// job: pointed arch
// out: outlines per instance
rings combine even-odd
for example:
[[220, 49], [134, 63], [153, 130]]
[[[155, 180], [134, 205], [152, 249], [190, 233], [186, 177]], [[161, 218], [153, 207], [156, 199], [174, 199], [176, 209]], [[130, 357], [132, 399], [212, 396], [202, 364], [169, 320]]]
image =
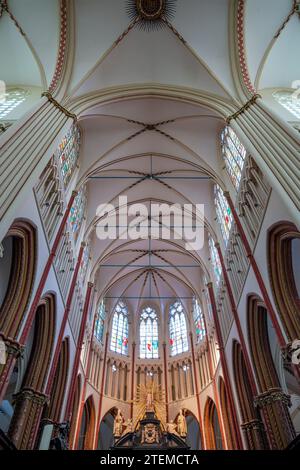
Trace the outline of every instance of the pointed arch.
[[94, 434], [95, 432], [96, 418], [94, 400], [91, 395], [85, 402], [82, 416], [80, 426], [80, 432], [78, 448], [80, 450], [92, 450], [93, 448]]
[[220, 402], [221, 410], [225, 431], [227, 443], [227, 448], [230, 450], [236, 450], [239, 448], [234, 431], [233, 421], [233, 417], [232, 417], [230, 404], [228, 398], [226, 387], [225, 383], [222, 377], [220, 377], [219, 382], [219, 386]]
[[[5, 336], [16, 339], [20, 330], [21, 324], [30, 300], [36, 270], [37, 256], [36, 230], [31, 223], [24, 220], [15, 220], [8, 232], [2, 243], [4, 244], [10, 240], [11, 246], [11, 257], [9, 277], [5, 294], [0, 310], [0, 330]], [[5, 249], [4, 247], [3, 259], [5, 260]]]
[[69, 363], [69, 338], [65, 338], [62, 343], [61, 349], [56, 370], [53, 384], [52, 389], [50, 401], [49, 408], [47, 412], [47, 417], [55, 422], [59, 422], [66, 391], [66, 387], [68, 375]]
[[248, 331], [251, 354], [252, 354], [253, 364], [256, 372], [259, 388], [262, 393], [272, 388], [280, 388], [280, 384], [272, 356], [269, 339], [268, 326], [268, 313], [261, 299], [258, 296], [252, 295], [248, 297], [247, 308], [247, 313]]
[[281, 221], [270, 228], [268, 235], [268, 264], [270, 281], [274, 297], [285, 331], [288, 336], [290, 341], [300, 338], [300, 319], [299, 315], [300, 307], [300, 273], [296, 270], [300, 263], [300, 233], [296, 226], [291, 222], [285, 221]]
[[222, 439], [219, 420], [216, 406], [213, 400], [208, 396], [205, 406], [204, 413], [204, 426], [205, 430], [206, 450], [219, 450], [224, 449], [224, 442], [223, 444]]

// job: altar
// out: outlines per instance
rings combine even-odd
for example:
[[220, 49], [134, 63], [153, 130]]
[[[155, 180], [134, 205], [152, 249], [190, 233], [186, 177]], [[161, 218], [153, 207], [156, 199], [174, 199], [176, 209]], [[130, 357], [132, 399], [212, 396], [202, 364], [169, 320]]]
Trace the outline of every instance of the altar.
[[163, 402], [162, 398], [163, 392], [158, 385], [153, 382], [146, 385], [138, 386], [136, 399], [134, 403], [137, 409], [135, 420], [129, 419], [124, 423], [120, 409], [115, 417], [114, 428], [114, 435], [115, 441], [111, 449], [142, 449], [146, 450], [181, 449], [190, 449], [185, 440], [187, 433], [186, 421], [184, 415], [183, 410], [180, 410], [176, 423], [172, 422], [166, 422]]

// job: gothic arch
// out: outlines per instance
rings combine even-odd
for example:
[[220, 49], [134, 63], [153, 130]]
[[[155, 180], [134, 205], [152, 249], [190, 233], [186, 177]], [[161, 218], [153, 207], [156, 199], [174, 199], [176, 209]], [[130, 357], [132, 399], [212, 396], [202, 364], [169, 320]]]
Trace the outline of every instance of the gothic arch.
[[65, 396], [69, 365], [69, 338], [65, 338], [62, 343], [61, 349], [53, 383], [50, 402], [49, 407], [47, 414], [48, 418], [55, 422], [59, 422], [63, 404]]
[[9, 278], [4, 298], [0, 310], [0, 331], [7, 337], [16, 339], [30, 299], [33, 285], [36, 266], [37, 251], [36, 242], [36, 230], [31, 223], [23, 220], [15, 220], [8, 231], [2, 243], [11, 238], [11, 260]]
[[44, 391], [48, 374], [53, 347], [55, 334], [56, 304], [54, 295], [50, 293], [44, 296], [36, 310], [33, 334], [33, 341], [28, 363], [23, 380], [20, 392], [17, 394], [15, 408], [8, 434], [18, 449], [30, 449], [34, 448], [36, 435], [44, 406], [46, 402], [46, 398]]
[[205, 430], [206, 450], [220, 450], [224, 448], [224, 444], [222, 441], [220, 426], [217, 410], [216, 406], [213, 400], [208, 396], [206, 403], [204, 411], [204, 426]]
[[289, 398], [282, 390], [273, 359], [269, 337], [268, 324], [268, 313], [263, 303], [259, 297], [255, 295], [248, 296], [248, 330], [250, 347], [253, 363], [257, 378], [260, 394], [256, 399], [256, 405], [260, 411], [265, 423], [271, 448], [274, 449], [284, 449], [291, 441], [295, 437], [295, 433], [289, 411]]
[[[299, 314], [300, 306], [300, 294], [296, 282], [294, 271], [293, 255], [292, 248], [293, 240], [300, 240], [300, 232], [294, 224], [286, 221], [282, 221], [270, 228], [268, 236], [268, 259], [269, 275], [275, 301], [277, 305], [280, 316], [287, 335], [292, 340], [300, 338], [300, 318]], [[299, 265], [299, 259], [297, 264]]]
[[113, 407], [105, 413], [105, 414], [101, 420], [100, 426], [98, 432], [98, 438], [97, 449], [104, 450], [108, 448], [112, 445], [113, 445], [114, 440], [113, 435], [114, 419], [117, 414], [118, 410], [116, 407]]
[[83, 412], [80, 425], [80, 434], [79, 439], [78, 450], [93, 450], [93, 444], [95, 431], [96, 419], [94, 400], [92, 396], [89, 397], [85, 402], [83, 409]]
[[225, 383], [222, 377], [220, 377], [219, 382], [220, 405], [225, 431], [226, 438], [227, 442], [227, 446], [230, 451], [230, 449], [234, 450], [238, 449], [238, 444], [236, 440], [236, 437], [233, 431], [234, 427], [233, 426], [233, 418], [231, 414], [231, 410], [226, 388]]
[[254, 405], [254, 399], [244, 357], [240, 344], [234, 339], [233, 346], [233, 367], [235, 382], [242, 421], [242, 425], [248, 449], [253, 450], [265, 449], [267, 445], [263, 426], [257, 411]]
[[277, 374], [273, 360], [269, 341], [268, 324], [268, 313], [263, 303], [259, 297], [253, 295], [248, 297], [247, 309], [248, 333], [251, 353], [260, 391], [265, 392], [271, 388], [280, 387], [280, 383]]

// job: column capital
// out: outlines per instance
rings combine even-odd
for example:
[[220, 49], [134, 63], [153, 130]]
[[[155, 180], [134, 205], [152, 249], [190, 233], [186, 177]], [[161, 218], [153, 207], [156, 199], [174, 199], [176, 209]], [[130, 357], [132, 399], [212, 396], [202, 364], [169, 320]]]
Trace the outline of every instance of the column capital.
[[213, 283], [211, 281], [206, 284], [207, 288], [212, 288], [213, 287]]
[[21, 399], [22, 400], [28, 400], [38, 405], [42, 406], [49, 401], [49, 396], [45, 394], [30, 388], [25, 388], [21, 390], [21, 391], [14, 395], [14, 397], [17, 401]]
[[78, 191], [77, 190], [73, 190], [71, 194], [71, 197], [75, 197], [74, 198], [78, 195]]
[[285, 404], [289, 407], [291, 406], [291, 400], [290, 395], [285, 394], [280, 388], [274, 388], [262, 393], [254, 398], [254, 405], [257, 407], [263, 407], [279, 401]]
[[87, 284], [88, 288], [92, 289], [94, 287], [94, 283], [90, 281], [89, 280]]

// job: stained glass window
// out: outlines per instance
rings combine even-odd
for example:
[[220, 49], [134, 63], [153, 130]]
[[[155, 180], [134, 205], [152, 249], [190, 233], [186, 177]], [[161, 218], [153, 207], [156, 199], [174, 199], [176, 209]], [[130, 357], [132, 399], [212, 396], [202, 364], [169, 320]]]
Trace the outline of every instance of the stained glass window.
[[209, 241], [210, 258], [215, 278], [217, 284], [219, 284], [220, 279], [222, 272], [222, 268], [217, 249], [213, 240], [211, 236], [209, 236], [209, 238], [208, 243]]
[[202, 341], [206, 334], [205, 328], [204, 317], [202, 309], [197, 299], [194, 299], [193, 306], [193, 316], [195, 327], [197, 342], [198, 343]]
[[296, 96], [292, 91], [292, 93], [288, 91], [280, 91], [273, 94], [273, 95], [277, 102], [291, 113], [297, 118], [300, 119], [300, 98]]
[[57, 150], [57, 155], [60, 162], [62, 178], [64, 183], [64, 186], [67, 187], [72, 175], [76, 165], [79, 156], [80, 138], [80, 132], [79, 127], [74, 123], [66, 135], [62, 140]]
[[115, 309], [113, 317], [111, 338], [110, 347], [111, 351], [124, 355], [128, 355], [128, 310], [123, 301], [119, 301]]
[[154, 309], [150, 307], [143, 308], [140, 318], [140, 357], [148, 359], [154, 359], [159, 357], [158, 352], [159, 352], [158, 348], [159, 344], [158, 337], [158, 320], [157, 315]]
[[23, 102], [24, 102], [28, 94], [29, 93], [25, 90], [21, 89], [14, 89], [4, 93], [4, 97], [1, 96], [0, 107], [0, 117], [1, 119], [7, 116], [9, 113]]
[[103, 341], [104, 325], [106, 313], [105, 310], [105, 306], [104, 301], [103, 301], [99, 303], [95, 325], [94, 334], [97, 340], [102, 343]]
[[221, 188], [217, 184], [214, 187], [215, 206], [216, 208], [217, 218], [221, 228], [221, 230], [225, 245], [226, 245], [229, 237], [233, 219], [232, 213], [230, 208]]
[[175, 303], [170, 306], [169, 313], [169, 322], [170, 348], [172, 356], [188, 351], [188, 341], [186, 320], [185, 313], [182, 303], [180, 301], [176, 301]]
[[69, 221], [71, 228], [72, 232], [77, 236], [81, 226], [83, 219], [85, 211], [86, 205], [86, 194], [85, 187], [82, 187], [81, 189], [75, 198], [72, 206], [71, 209], [69, 217]]
[[222, 153], [224, 158], [226, 167], [232, 182], [236, 190], [238, 190], [240, 183], [243, 168], [246, 156], [246, 150], [236, 135], [230, 127], [226, 126], [222, 133], [221, 138]]
[[90, 257], [90, 246], [88, 243], [84, 248], [81, 262], [80, 267], [80, 272], [79, 276], [82, 284], [84, 283], [86, 275], [88, 265]]

